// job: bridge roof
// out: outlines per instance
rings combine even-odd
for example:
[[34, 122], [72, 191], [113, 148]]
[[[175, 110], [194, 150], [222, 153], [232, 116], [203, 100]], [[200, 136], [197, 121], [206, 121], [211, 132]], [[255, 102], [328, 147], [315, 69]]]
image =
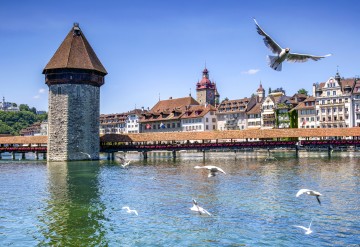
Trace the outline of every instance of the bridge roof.
[[353, 128], [332, 128], [304, 129], [273, 129], [239, 130], [217, 131], [191, 132], [159, 132], [151, 133], [129, 134], [105, 134], [100, 137], [101, 142], [135, 142], [158, 141], [171, 141], [194, 140], [238, 139], [253, 138], [275, 138], [298, 137], [331, 137], [340, 136], [342, 137], [360, 136], [360, 127], [355, 127]]
[[[150, 133], [128, 134], [106, 134], [100, 136], [100, 142], [135, 142], [158, 141], [175, 141], [198, 140], [211, 140], [234, 139], [257, 138], [275, 138], [298, 137], [333, 137], [337, 136], [344, 137], [360, 136], [360, 127], [356, 127], [352, 128], [328, 128], [306, 129], [268, 129], [240, 130], [218, 131], [188, 132], [164, 132]], [[6, 137], [0, 137], [0, 144], [47, 144], [47, 136], [8, 136]]]
[[0, 137], [0, 144], [47, 144], [47, 136], [8, 136], [6, 137]]

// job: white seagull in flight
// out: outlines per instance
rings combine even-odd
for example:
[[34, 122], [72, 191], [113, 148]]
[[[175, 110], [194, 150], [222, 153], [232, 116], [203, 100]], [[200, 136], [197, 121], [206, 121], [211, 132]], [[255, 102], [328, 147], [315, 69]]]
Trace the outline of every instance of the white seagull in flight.
[[298, 197], [303, 194], [311, 195], [312, 196], [316, 196], [316, 198], [319, 204], [321, 205], [321, 202], [319, 198], [322, 194], [321, 194], [318, 192], [313, 190], [305, 189], [301, 189], [297, 192], [296, 197]]
[[207, 166], [196, 166], [193, 168], [198, 169], [205, 169], [209, 170], [209, 174], [208, 177], [211, 177], [216, 176], [217, 171], [218, 172], [221, 172], [225, 174], [227, 174], [220, 168], [215, 166], [209, 165]]
[[294, 226], [302, 229], [305, 230], [305, 234], [311, 234], [312, 232], [311, 228], [310, 230], [312, 222], [311, 220], [309, 227], [307, 228], [303, 226], [294, 225]]
[[210, 216], [212, 215], [206, 210], [199, 206], [198, 205], [197, 201], [194, 198], [193, 200], [193, 207], [190, 208], [190, 210], [197, 212], [201, 215], [204, 214], [208, 214]]
[[316, 56], [307, 54], [291, 53], [290, 52], [290, 48], [285, 48], [285, 49], [280, 46], [266, 33], [263, 30], [258, 24], [256, 20], [254, 19], [256, 26], [258, 34], [265, 37], [263, 39], [266, 46], [275, 54], [277, 54], [277, 56], [268, 56], [269, 62], [270, 67], [277, 71], [281, 71], [282, 69], [282, 62], [286, 60], [290, 62], [305, 62], [310, 59], [317, 61], [321, 59], [332, 55], [328, 54], [323, 56]]
[[127, 160], [129, 161], [124, 161], [122, 165], [120, 165], [124, 168], [130, 164], [131, 160]]
[[135, 210], [131, 210], [128, 206], [124, 206], [123, 208], [122, 206], [122, 209], [126, 209], [127, 211], [126, 212], [131, 214], [132, 213], [136, 214], [137, 216], [138, 214], [139, 213]]

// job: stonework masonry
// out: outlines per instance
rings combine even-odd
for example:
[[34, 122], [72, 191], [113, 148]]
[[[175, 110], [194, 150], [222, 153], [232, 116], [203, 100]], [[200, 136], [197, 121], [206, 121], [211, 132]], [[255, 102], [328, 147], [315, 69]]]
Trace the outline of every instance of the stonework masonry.
[[49, 123], [48, 142], [48, 161], [76, 160], [95, 159], [99, 159], [99, 107], [100, 87], [85, 84], [83, 85], [61, 84], [59, 85], [51, 85], [49, 88], [49, 108], [48, 119]]

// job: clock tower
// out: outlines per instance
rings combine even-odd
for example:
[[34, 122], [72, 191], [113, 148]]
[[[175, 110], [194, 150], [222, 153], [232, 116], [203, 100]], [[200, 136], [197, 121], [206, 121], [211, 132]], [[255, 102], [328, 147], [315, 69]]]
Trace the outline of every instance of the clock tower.
[[196, 85], [197, 100], [201, 105], [210, 104], [214, 106], [217, 106], [219, 99], [220, 96], [216, 88], [216, 84], [209, 79], [209, 71], [205, 68], [202, 73], [203, 73], [202, 78]]

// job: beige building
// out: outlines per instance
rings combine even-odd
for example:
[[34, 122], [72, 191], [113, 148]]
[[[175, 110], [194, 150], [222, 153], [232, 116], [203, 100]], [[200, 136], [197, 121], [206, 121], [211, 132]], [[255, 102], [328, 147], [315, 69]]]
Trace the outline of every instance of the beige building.
[[354, 85], [354, 79], [342, 79], [337, 71], [335, 77], [331, 77], [325, 82], [318, 84], [313, 84], [313, 93], [316, 99], [316, 107], [317, 119], [316, 117], [317, 125], [321, 128], [334, 128], [353, 127], [354, 123], [353, 118], [354, 111], [353, 110], [354, 105], [352, 103], [352, 93]]

